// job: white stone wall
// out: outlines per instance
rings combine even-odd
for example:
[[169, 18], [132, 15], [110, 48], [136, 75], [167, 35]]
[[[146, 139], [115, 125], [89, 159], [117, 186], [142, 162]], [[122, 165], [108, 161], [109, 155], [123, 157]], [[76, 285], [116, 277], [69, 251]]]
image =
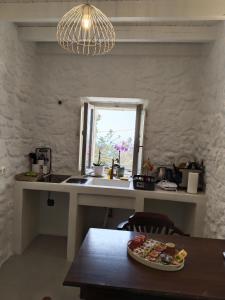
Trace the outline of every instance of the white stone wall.
[[[223, 163], [225, 159], [224, 148], [225, 124], [224, 117], [225, 53], [224, 26], [220, 27], [218, 42], [208, 45], [148, 45], [149, 46], [122, 45], [111, 55], [100, 57], [80, 57], [64, 54], [55, 44], [37, 45], [38, 55], [34, 44], [19, 43], [15, 27], [9, 24], [0, 24], [0, 165], [7, 168], [7, 177], [0, 177], [0, 264], [12, 253], [13, 183], [13, 175], [27, 169], [27, 159], [23, 156], [38, 146], [50, 146], [53, 151], [53, 171], [61, 173], [76, 173], [78, 164], [80, 121], [80, 101], [82, 97], [98, 97], [143, 98], [148, 102], [145, 135], [145, 157], [149, 157], [154, 163], [172, 163], [175, 157], [182, 154], [198, 154], [198, 158], [204, 158], [207, 169], [207, 188], [208, 200], [206, 235], [225, 238], [224, 198], [225, 190], [224, 185], [225, 173]], [[62, 100], [62, 105], [58, 105], [58, 100]]]
[[[153, 162], [164, 164], [173, 162], [175, 157], [182, 154], [197, 154], [198, 158], [205, 160], [207, 179], [207, 191], [208, 199], [205, 235], [212, 237], [225, 238], [225, 189], [224, 185], [225, 171], [223, 164], [225, 160], [225, 120], [224, 116], [225, 110], [224, 102], [225, 96], [225, 29], [223, 24], [219, 28], [218, 40], [215, 44], [205, 45], [140, 45], [122, 45], [116, 49], [112, 55], [101, 57], [79, 57], [65, 54], [56, 44], [39, 44], [37, 48], [32, 44], [18, 41], [16, 29], [13, 25], [0, 23], [0, 166], [7, 167], [7, 175], [0, 178], [0, 265], [12, 252], [13, 191], [14, 175], [27, 169], [27, 158], [23, 156], [38, 146], [50, 146], [53, 151], [53, 171], [61, 173], [76, 173], [78, 164], [81, 97], [98, 97], [141, 98], [148, 102], [145, 133], [145, 157], [149, 157]], [[62, 105], [58, 105], [58, 100], [62, 100]]]
[[[207, 192], [209, 199], [208, 204], [206, 234], [210, 236], [224, 237], [224, 224], [223, 195], [224, 189], [223, 180], [225, 176], [222, 164], [224, 156], [224, 108], [223, 101], [224, 97], [225, 43], [222, 39], [224, 28], [220, 28], [220, 37], [217, 43], [206, 46], [194, 45], [150, 45], [146, 46], [122, 45], [112, 55], [101, 57], [80, 57], [64, 54], [55, 44], [37, 45], [38, 55], [33, 44], [18, 42], [15, 26], [8, 24], [1, 24], [0, 29], [0, 142], [0, 166], [7, 166], [7, 177], [0, 177], [0, 264], [11, 254], [12, 244], [13, 192], [13, 175], [27, 169], [27, 159], [23, 156], [38, 146], [50, 146], [53, 151], [53, 171], [61, 173], [76, 173], [78, 164], [80, 121], [80, 101], [82, 97], [90, 96], [98, 97], [141, 98], [147, 100], [148, 105], [147, 110], [145, 136], [145, 157], [149, 157], [155, 163], [167, 164], [173, 162], [175, 157], [182, 154], [198, 154], [198, 158], [204, 158], [207, 169]], [[62, 105], [58, 105], [58, 100], [62, 100]]]
[[205, 234], [207, 236], [217, 238], [225, 238], [225, 154], [225, 37], [225, 24], [218, 25], [218, 38], [216, 43], [205, 46], [203, 54], [202, 63], [201, 82], [200, 86], [201, 90], [201, 101], [199, 104], [199, 117], [198, 138], [196, 142], [197, 151], [200, 156], [204, 158], [206, 167], [207, 193], [208, 198]]
[[[21, 43], [18, 39], [16, 29], [12, 24], [0, 23], [0, 158], [0, 167], [5, 166], [7, 170], [6, 176], [0, 178], [0, 266], [12, 252], [13, 199], [14, 174], [27, 170], [28, 164], [25, 155], [38, 146], [51, 146], [53, 151], [53, 170], [57, 172], [76, 173], [78, 163], [80, 112], [80, 98], [87, 96], [141, 98], [145, 99], [149, 102], [146, 122], [145, 145], [145, 155], [150, 157], [153, 161], [161, 163], [168, 163], [178, 154], [185, 152], [194, 153], [193, 140], [195, 108], [198, 101], [197, 74], [200, 51], [200, 47], [183, 45], [168, 46], [148, 46], [143, 53], [134, 46], [122, 46], [115, 55], [95, 58], [79, 57], [58, 53], [58, 46], [46, 46], [44, 52], [40, 45], [38, 57], [35, 51], [36, 47], [30, 43]], [[58, 100], [62, 100], [62, 105], [58, 106]]]
[[[198, 84], [201, 46], [195, 45], [165, 45], [142, 46], [124, 45], [112, 55], [101, 57], [78, 57], [60, 52], [57, 45], [39, 45], [38, 70], [38, 89], [36, 101], [38, 105], [35, 135], [36, 145], [50, 146], [53, 151], [53, 168], [54, 172], [74, 173], [78, 167], [80, 101], [81, 97], [90, 96], [100, 97], [139, 98], [146, 99], [148, 103], [145, 134], [145, 157], [149, 157], [153, 162], [162, 163], [171, 163], [177, 155], [194, 153], [195, 128], [196, 112], [199, 99], [199, 88]], [[62, 100], [62, 106], [57, 105], [58, 100]]]
[[30, 112], [36, 110], [32, 103], [32, 86], [33, 79], [32, 68], [34, 60], [34, 45], [30, 44], [23, 44], [17, 40], [17, 31], [14, 25], [6, 23], [0, 23], [0, 166], [6, 166], [6, 176], [0, 178], [0, 265], [11, 255], [12, 251], [13, 201], [14, 175], [27, 169], [27, 159], [23, 156], [29, 153], [32, 148], [32, 132], [31, 127], [33, 120]]

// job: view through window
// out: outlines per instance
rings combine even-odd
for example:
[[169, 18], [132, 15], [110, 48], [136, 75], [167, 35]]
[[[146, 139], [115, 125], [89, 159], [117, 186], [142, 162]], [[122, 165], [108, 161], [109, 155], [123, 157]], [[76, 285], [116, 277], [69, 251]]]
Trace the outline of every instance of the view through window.
[[95, 125], [94, 154], [94, 163], [98, 160], [99, 149], [101, 152], [101, 161], [107, 166], [111, 166], [113, 157], [115, 159], [120, 158], [120, 166], [125, 168], [128, 172], [132, 170], [133, 159], [134, 141], [135, 130], [136, 114], [136, 109], [122, 108], [109, 108], [95, 107]]

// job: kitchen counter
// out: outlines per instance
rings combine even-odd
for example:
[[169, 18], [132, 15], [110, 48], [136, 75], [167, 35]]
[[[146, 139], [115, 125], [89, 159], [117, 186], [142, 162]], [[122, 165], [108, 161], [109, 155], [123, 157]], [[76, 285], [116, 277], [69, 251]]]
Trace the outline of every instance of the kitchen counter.
[[[84, 184], [66, 183], [66, 179], [64, 182], [58, 183], [43, 181], [39, 182], [39, 181], [34, 182], [24, 181], [16, 181], [16, 187], [22, 187], [25, 189], [37, 190], [70, 192], [75, 190], [79, 193], [89, 193], [98, 194], [101, 190], [101, 194], [116, 195], [135, 196], [140, 196], [146, 198], [152, 198], [160, 200], [171, 200], [181, 202], [196, 203], [200, 201], [206, 201], [206, 196], [204, 193], [200, 192], [196, 194], [190, 194], [183, 190], [173, 191], [167, 191], [160, 189], [155, 189], [154, 191], [134, 189], [132, 183], [129, 188], [123, 187], [112, 186], [100, 185], [93, 185], [90, 183]], [[102, 180], [110, 181], [106, 179]]]
[[205, 215], [206, 197], [205, 193], [189, 194], [184, 191], [169, 191], [157, 190], [153, 191], [141, 190], [134, 190], [132, 184], [128, 187], [122, 187], [110, 186], [91, 184], [91, 180], [86, 184], [69, 184], [65, 182], [60, 183], [16, 181], [15, 184], [15, 239], [14, 249], [17, 254], [21, 254], [24, 250], [38, 233], [38, 225], [37, 227], [38, 213], [39, 191], [46, 191], [63, 192], [69, 194], [69, 211], [67, 237], [67, 259], [72, 261], [76, 252], [81, 242], [82, 214], [82, 207], [88, 206], [116, 208], [131, 209], [135, 211], [144, 211], [145, 207], [145, 203], [153, 199], [158, 201], [162, 200], [185, 205], [190, 205], [191, 209], [188, 218], [188, 223], [187, 230], [194, 236], [203, 236], [204, 220]]

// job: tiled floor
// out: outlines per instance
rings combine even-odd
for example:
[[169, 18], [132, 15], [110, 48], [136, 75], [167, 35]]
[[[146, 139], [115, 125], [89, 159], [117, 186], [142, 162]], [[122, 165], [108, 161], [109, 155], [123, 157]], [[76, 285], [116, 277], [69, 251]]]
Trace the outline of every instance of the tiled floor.
[[39, 236], [34, 240], [29, 248], [25, 251], [23, 255], [15, 256], [11, 257], [0, 269], [0, 300], [41, 300], [48, 295], [53, 300], [79, 300], [79, 289], [71, 287], [64, 287], [62, 283], [70, 265], [70, 263], [66, 261], [66, 239], [61, 237], [43, 236]]

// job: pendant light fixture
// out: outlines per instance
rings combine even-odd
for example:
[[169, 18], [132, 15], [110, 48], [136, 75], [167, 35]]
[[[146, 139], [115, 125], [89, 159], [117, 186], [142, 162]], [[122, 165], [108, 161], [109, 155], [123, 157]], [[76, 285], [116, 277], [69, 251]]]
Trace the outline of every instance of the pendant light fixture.
[[57, 40], [61, 47], [68, 51], [76, 54], [89, 55], [100, 55], [105, 54], [111, 51], [115, 44], [115, 32], [112, 24], [106, 15], [103, 14], [99, 9], [92, 5], [87, 3], [76, 6], [66, 13], [59, 22], [57, 28]]

